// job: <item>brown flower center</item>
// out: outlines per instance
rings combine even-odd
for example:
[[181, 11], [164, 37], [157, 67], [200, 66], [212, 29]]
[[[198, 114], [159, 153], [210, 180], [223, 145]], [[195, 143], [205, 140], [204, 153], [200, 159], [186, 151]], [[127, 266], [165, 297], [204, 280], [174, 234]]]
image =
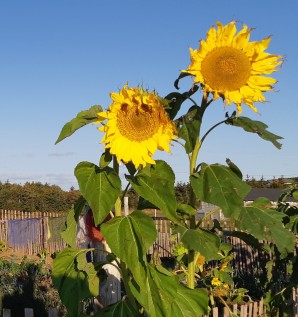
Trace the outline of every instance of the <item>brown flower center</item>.
[[141, 142], [150, 138], [157, 132], [160, 126], [160, 120], [158, 111], [152, 111], [148, 105], [144, 104], [141, 111], [136, 107], [129, 107], [124, 104], [121, 109], [118, 113], [117, 120], [117, 127], [121, 134], [129, 140], [132, 141]]
[[210, 88], [214, 90], [225, 91], [232, 91], [238, 89], [247, 83], [247, 81], [251, 74], [251, 64], [249, 59], [246, 54], [238, 49], [231, 47], [218, 47], [209, 52], [202, 62], [201, 68], [201, 72], [203, 76], [205, 84], [209, 85]]

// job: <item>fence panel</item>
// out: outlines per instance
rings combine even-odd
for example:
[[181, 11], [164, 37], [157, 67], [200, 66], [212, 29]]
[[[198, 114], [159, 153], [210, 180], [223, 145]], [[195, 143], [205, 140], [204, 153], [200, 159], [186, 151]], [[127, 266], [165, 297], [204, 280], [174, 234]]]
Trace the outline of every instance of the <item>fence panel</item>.
[[[35, 311], [31, 308], [25, 308], [24, 311], [24, 316], [27, 317], [34, 317], [34, 312]], [[56, 308], [50, 308], [48, 312], [48, 317], [58, 317], [58, 312]], [[11, 310], [9, 309], [5, 309], [4, 307], [3, 312], [3, 317], [17, 317], [11, 315]], [[35, 317], [39, 317], [40, 316], [35, 316]]]
[[4, 246], [22, 254], [31, 255], [35, 255], [43, 250], [47, 250], [51, 253], [62, 250], [66, 247], [66, 244], [60, 236], [60, 232], [64, 227], [66, 219], [66, 213], [50, 213], [34, 212], [30, 213], [18, 211], [14, 211], [0, 210], [0, 242], [4, 243]]

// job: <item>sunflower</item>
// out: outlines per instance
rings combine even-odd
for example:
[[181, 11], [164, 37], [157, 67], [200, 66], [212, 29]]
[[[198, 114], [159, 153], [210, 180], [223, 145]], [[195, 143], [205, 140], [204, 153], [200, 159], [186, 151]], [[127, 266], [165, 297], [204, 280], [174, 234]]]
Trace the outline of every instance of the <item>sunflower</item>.
[[107, 111], [98, 113], [99, 122], [107, 121], [98, 129], [106, 134], [100, 142], [106, 144], [104, 147], [110, 149], [110, 153], [116, 156], [118, 163], [122, 161], [125, 163], [132, 162], [137, 169], [140, 165], [144, 167], [147, 163], [152, 164], [156, 164], [152, 156], [157, 150], [163, 150], [170, 152], [170, 145], [172, 140], [177, 137], [175, 135], [176, 132], [174, 123], [170, 120], [165, 109], [168, 105], [168, 101], [160, 97], [154, 92], [149, 92], [140, 87], [130, 88], [126, 85], [117, 93], [115, 92], [110, 94], [112, 102]]
[[233, 21], [226, 25], [217, 22], [217, 28], [211, 27], [207, 33], [206, 40], [201, 40], [199, 50], [190, 49], [191, 63], [187, 70], [181, 71], [193, 75], [194, 83], [200, 83], [204, 91], [204, 94], [212, 93], [214, 99], [221, 97], [224, 101], [226, 105], [235, 104], [239, 115], [242, 111], [241, 104], [247, 104], [253, 111], [258, 112], [253, 103], [266, 101], [263, 92], [273, 90], [273, 86], [277, 81], [270, 77], [264, 76], [272, 73], [278, 70], [283, 61], [281, 55], [273, 55], [265, 52], [272, 38], [268, 37], [260, 41], [253, 42], [249, 42], [251, 30], [246, 25], [237, 33], [235, 20]]

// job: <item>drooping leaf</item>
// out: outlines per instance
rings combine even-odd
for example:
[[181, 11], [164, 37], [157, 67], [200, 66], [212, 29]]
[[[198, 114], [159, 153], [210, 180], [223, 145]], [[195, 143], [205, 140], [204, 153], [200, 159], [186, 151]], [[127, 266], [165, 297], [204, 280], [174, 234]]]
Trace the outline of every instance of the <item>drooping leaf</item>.
[[284, 227], [283, 222], [284, 214], [275, 210], [252, 205], [247, 206], [242, 208], [240, 216], [238, 220], [235, 224], [239, 229], [246, 231], [250, 233], [258, 239], [263, 240], [267, 240], [275, 243], [280, 253], [284, 256], [293, 251], [295, 244], [295, 235]]
[[57, 140], [56, 140], [55, 144], [59, 143], [61, 141], [67, 137], [71, 136], [75, 131], [88, 124], [97, 121], [98, 119], [97, 113], [102, 111], [102, 107], [98, 105], [93, 106], [87, 110], [82, 111], [78, 113], [76, 117], [64, 125]]
[[126, 299], [124, 299], [112, 305], [105, 307], [97, 314], [93, 317], [140, 317], [144, 315], [142, 314], [141, 314], [132, 307]]
[[259, 240], [252, 235], [245, 232], [237, 231], [224, 231], [225, 236], [236, 237], [240, 239], [246, 243], [248, 245], [256, 249], [261, 250], [263, 249], [263, 247]]
[[170, 100], [169, 107], [170, 108], [165, 109], [167, 112], [171, 120], [173, 120], [179, 111], [183, 102], [186, 100], [198, 90], [198, 88], [197, 86], [193, 86], [190, 90], [181, 94], [177, 92], [173, 92], [168, 94], [165, 98], [165, 99]]
[[197, 198], [201, 200], [215, 205], [220, 207], [227, 218], [233, 218], [237, 219], [241, 211], [243, 204], [243, 200], [250, 190], [250, 186], [244, 182], [233, 172], [228, 167], [218, 164], [207, 165], [203, 162], [200, 172], [192, 175], [191, 174], [190, 181]]
[[64, 240], [70, 247], [75, 248], [76, 246], [76, 242], [77, 224], [79, 220], [79, 218], [86, 205], [86, 201], [84, 197], [80, 196], [78, 200], [75, 202], [74, 206], [74, 210], [72, 210], [68, 213], [66, 223], [66, 229], [61, 232], [61, 236]]
[[[82, 249], [80, 250], [72, 248], [66, 248], [59, 253], [57, 257], [53, 261], [53, 271], [52, 276], [54, 285], [58, 291], [61, 299], [65, 306], [67, 307], [68, 317], [77, 316], [79, 311], [80, 301], [85, 298], [98, 295], [99, 291], [99, 287], [97, 287], [97, 292], [95, 292], [94, 285], [89, 289], [89, 273], [91, 273], [91, 279], [93, 284], [95, 283], [94, 278], [94, 272], [91, 268], [85, 269], [83, 267], [83, 256], [86, 262], [86, 253], [91, 251]], [[80, 264], [78, 266], [78, 256]], [[99, 281], [97, 281], [97, 286], [99, 286]]]
[[283, 138], [270, 132], [267, 130], [268, 126], [262, 122], [260, 121], [256, 121], [246, 117], [234, 117], [227, 121], [227, 124], [234, 125], [232, 126], [242, 127], [245, 131], [258, 134], [261, 138], [270, 142], [276, 147], [279, 149], [281, 148], [282, 144], [277, 141]]
[[77, 222], [75, 218], [75, 214], [74, 210], [72, 210], [68, 213], [66, 223], [66, 228], [65, 230], [61, 232], [61, 236], [63, 239], [70, 247], [75, 248], [76, 246], [76, 238], [77, 226]]
[[100, 224], [107, 216], [114, 205], [121, 192], [121, 182], [119, 177], [111, 167], [100, 168], [94, 164], [89, 162], [80, 162], [75, 169], [75, 175], [78, 181], [80, 191], [88, 203], [92, 210], [94, 216], [95, 224]]
[[199, 132], [200, 130], [202, 117], [200, 112], [200, 108], [197, 106], [192, 106], [185, 115], [178, 119], [178, 133], [179, 137], [186, 141], [185, 145], [186, 153], [188, 153], [192, 152], [199, 136]]
[[180, 79], [185, 78], [183, 77], [194, 76], [191, 74], [186, 72], [182, 72], [178, 75], [180, 76], [175, 80], [174, 85], [174, 87], [177, 89], [179, 89], [179, 86], [178, 86]]
[[187, 249], [197, 251], [206, 258], [206, 261], [214, 260], [219, 258], [218, 254], [220, 246], [220, 240], [218, 236], [208, 231], [204, 230], [200, 228], [194, 229], [188, 229], [182, 226], [177, 226], [176, 230], [180, 233], [180, 238], [183, 243]]
[[146, 284], [145, 288], [132, 288], [134, 294], [137, 299], [145, 309], [146, 313], [151, 317], [191, 317], [195, 316], [198, 317], [207, 313], [208, 307], [208, 296], [206, 291], [202, 289], [190, 289], [180, 284], [178, 278], [162, 267], [155, 267], [152, 265], [148, 264], [148, 271]]
[[242, 172], [241, 171], [236, 164], [232, 162], [228, 157], [226, 160], [226, 162], [227, 164], [232, 171], [241, 179], [243, 178]]
[[176, 213], [177, 205], [175, 194], [174, 181], [175, 183], [175, 176], [170, 166], [166, 162], [159, 160], [157, 160], [155, 165], [148, 165], [137, 173], [135, 176], [126, 176], [126, 178], [137, 193], [165, 213], [166, 217], [173, 221], [177, 221], [177, 217]]
[[139, 284], [139, 285], [144, 287], [146, 270], [146, 253], [151, 245], [156, 241], [156, 230], [155, 225], [151, 217], [139, 211], [135, 211], [126, 217], [116, 217], [106, 223], [102, 224], [101, 229], [106, 240], [113, 253], [124, 262], [125, 262], [131, 271], [135, 279]]

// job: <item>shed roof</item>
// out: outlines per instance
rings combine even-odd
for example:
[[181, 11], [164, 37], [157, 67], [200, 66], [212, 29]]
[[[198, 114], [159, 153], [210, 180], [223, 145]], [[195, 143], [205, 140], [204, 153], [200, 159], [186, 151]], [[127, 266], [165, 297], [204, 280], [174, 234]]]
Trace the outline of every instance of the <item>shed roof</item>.
[[[269, 199], [269, 200], [274, 202], [278, 201], [279, 197], [285, 192], [285, 189], [277, 188], [252, 188], [250, 192], [245, 198], [244, 200], [247, 201], [253, 201], [260, 197], [264, 197]], [[285, 200], [289, 202], [292, 201], [296, 201], [290, 197]]]

